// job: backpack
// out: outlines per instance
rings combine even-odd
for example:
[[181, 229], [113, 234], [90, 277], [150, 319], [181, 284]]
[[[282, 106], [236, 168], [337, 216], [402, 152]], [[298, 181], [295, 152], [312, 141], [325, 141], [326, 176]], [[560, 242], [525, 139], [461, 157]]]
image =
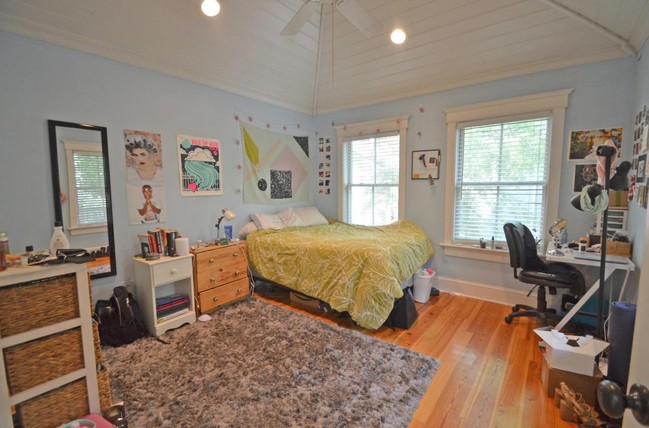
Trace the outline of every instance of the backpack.
[[100, 344], [114, 347], [131, 343], [140, 338], [147, 336], [147, 332], [145, 328], [139, 306], [137, 302], [125, 286], [114, 287], [113, 294], [109, 300], [98, 300], [95, 306], [95, 316], [99, 325]]
[[400, 298], [396, 299], [392, 310], [385, 322], [384, 325], [393, 329], [397, 328], [408, 329], [414, 322], [417, 318], [418, 314], [410, 287], [404, 290], [404, 295]]

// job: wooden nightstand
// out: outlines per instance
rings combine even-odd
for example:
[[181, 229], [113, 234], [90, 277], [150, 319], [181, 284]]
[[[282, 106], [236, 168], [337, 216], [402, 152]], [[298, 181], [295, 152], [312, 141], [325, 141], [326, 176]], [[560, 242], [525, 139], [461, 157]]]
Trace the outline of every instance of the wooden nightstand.
[[228, 245], [203, 247], [192, 250], [194, 257], [194, 271], [196, 300], [198, 313], [206, 313], [214, 310], [223, 305], [248, 297], [250, 293], [249, 289], [248, 266], [245, 242], [236, 242]]

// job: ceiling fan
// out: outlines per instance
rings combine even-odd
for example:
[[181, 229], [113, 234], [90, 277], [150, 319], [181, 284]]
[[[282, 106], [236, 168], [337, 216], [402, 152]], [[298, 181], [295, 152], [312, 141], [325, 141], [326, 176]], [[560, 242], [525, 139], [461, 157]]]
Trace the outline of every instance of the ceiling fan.
[[359, 4], [357, 0], [305, 0], [294, 16], [281, 33], [281, 35], [287, 36], [296, 35], [303, 26], [311, 17], [316, 11], [326, 4], [330, 5], [333, 4], [343, 16], [368, 38], [378, 35], [382, 30], [382, 25]]

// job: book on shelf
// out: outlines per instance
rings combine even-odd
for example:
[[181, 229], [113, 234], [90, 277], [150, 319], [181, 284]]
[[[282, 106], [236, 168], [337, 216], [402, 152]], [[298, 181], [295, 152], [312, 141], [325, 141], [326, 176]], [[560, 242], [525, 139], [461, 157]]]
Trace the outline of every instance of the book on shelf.
[[167, 315], [159, 317], [157, 317], [157, 323], [161, 323], [172, 319], [185, 314], [189, 312], [189, 308], [185, 308], [183, 309], [182, 309]]
[[185, 309], [190, 307], [189, 301], [185, 301], [169, 307], [167, 308], [162, 309], [158, 309], [156, 310], [156, 314], [158, 317], [167, 315], [177, 311], [181, 309]]

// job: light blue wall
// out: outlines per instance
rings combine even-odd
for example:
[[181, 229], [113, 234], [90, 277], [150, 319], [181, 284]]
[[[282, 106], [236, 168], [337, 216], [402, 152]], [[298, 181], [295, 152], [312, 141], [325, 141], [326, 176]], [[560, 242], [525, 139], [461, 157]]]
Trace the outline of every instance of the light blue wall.
[[[54, 219], [46, 119], [95, 124], [107, 127], [118, 275], [93, 281], [95, 297], [100, 297], [134, 278], [131, 257], [137, 252], [137, 234], [146, 231], [146, 225], [129, 225], [126, 210], [126, 189], [123, 129], [133, 129], [160, 133], [162, 138], [167, 204], [167, 221], [164, 227], [177, 229], [192, 242], [213, 240], [216, 236], [215, 222], [224, 206], [239, 214], [231, 223], [235, 232], [248, 221], [248, 214], [255, 212], [276, 212], [279, 207], [243, 205], [242, 172], [236, 166], [242, 163], [242, 148], [234, 142], [241, 139], [239, 123], [234, 118], [237, 113], [246, 123], [249, 114], [253, 119], [252, 125], [262, 127], [268, 123], [279, 133], [283, 125], [295, 135], [308, 135], [315, 142], [311, 117], [197, 84], [5, 32], [0, 32], [0, 230], [8, 232], [12, 252], [22, 251], [27, 244], [38, 248], [48, 248]], [[175, 143], [177, 134], [216, 138], [222, 143], [224, 196], [180, 197], [177, 153]], [[316, 155], [316, 144], [311, 144], [312, 158]]]
[[[317, 118], [318, 128], [325, 128], [333, 122], [337, 125], [403, 115], [410, 115], [408, 134], [408, 153], [414, 150], [440, 149], [442, 154], [440, 178], [432, 190], [426, 181], [408, 180], [406, 192], [406, 217], [418, 223], [433, 240], [436, 254], [432, 262], [440, 277], [497, 287], [503, 287], [527, 290], [527, 286], [516, 281], [508, 264], [499, 264], [445, 256], [440, 246], [444, 233], [444, 211], [445, 193], [451, 183], [446, 182], [445, 173], [448, 166], [445, 161], [447, 135], [444, 108], [570, 88], [575, 88], [570, 97], [566, 116], [559, 216], [568, 220], [568, 231], [571, 239], [586, 235], [595, 217], [579, 212], [570, 205], [575, 161], [567, 161], [569, 132], [573, 130], [618, 127], [624, 127], [622, 158], [630, 160], [632, 152], [632, 136], [635, 107], [633, 101], [636, 96], [636, 89], [634, 85], [637, 61], [631, 58], [568, 68], [513, 78], [441, 92], [360, 108], [335, 112]], [[337, 207], [333, 204], [323, 208], [327, 215], [335, 216]], [[586, 272], [587, 276], [596, 276], [596, 272]], [[639, 226], [637, 221], [632, 221], [632, 227]], [[408, 161], [408, 177], [411, 168]], [[632, 290], [636, 287], [632, 284], [628, 287]]]
[[[54, 216], [51, 190], [46, 119], [97, 124], [108, 127], [118, 276], [95, 281], [95, 297], [102, 297], [116, 286], [133, 279], [131, 257], [137, 249], [136, 235], [147, 227], [128, 225], [126, 210], [123, 128], [156, 132], [162, 134], [168, 214], [166, 226], [178, 229], [192, 241], [215, 239], [214, 223], [221, 208], [228, 207], [240, 215], [232, 222], [235, 231], [247, 221], [247, 215], [256, 211], [275, 212], [281, 207], [243, 205], [241, 170], [236, 169], [242, 158], [239, 125], [233, 118], [237, 114], [245, 121], [250, 114], [255, 126], [263, 127], [267, 123], [280, 132], [282, 125], [287, 125], [289, 134], [309, 135], [313, 143], [318, 137], [331, 136], [335, 143], [335, 125], [410, 114], [407, 150], [442, 149], [442, 163], [440, 178], [432, 190], [426, 181], [407, 180], [406, 217], [421, 225], [435, 243], [434, 266], [443, 277], [520, 289], [507, 265], [444, 257], [439, 245], [442, 239], [445, 189], [446, 126], [442, 108], [574, 87], [566, 117], [566, 141], [570, 130], [609, 127], [625, 127], [623, 158], [630, 159], [633, 118], [638, 106], [648, 104], [649, 72], [645, 63], [629, 59], [605, 62], [514, 78], [329, 114], [314, 118], [197, 84], [5, 32], [0, 32], [0, 230], [8, 231], [13, 252], [20, 250], [26, 245], [47, 248]], [[175, 139], [178, 133], [221, 139], [224, 158], [224, 196], [180, 198]], [[583, 235], [590, 225], [590, 219], [569, 207], [574, 163], [566, 161], [562, 170], [561, 216], [568, 219], [571, 236]], [[337, 194], [318, 196], [315, 177], [311, 189], [312, 200], [327, 217], [337, 216]], [[643, 230], [645, 210], [631, 208], [631, 227]], [[317, 171], [315, 147], [312, 143], [313, 172]]]

